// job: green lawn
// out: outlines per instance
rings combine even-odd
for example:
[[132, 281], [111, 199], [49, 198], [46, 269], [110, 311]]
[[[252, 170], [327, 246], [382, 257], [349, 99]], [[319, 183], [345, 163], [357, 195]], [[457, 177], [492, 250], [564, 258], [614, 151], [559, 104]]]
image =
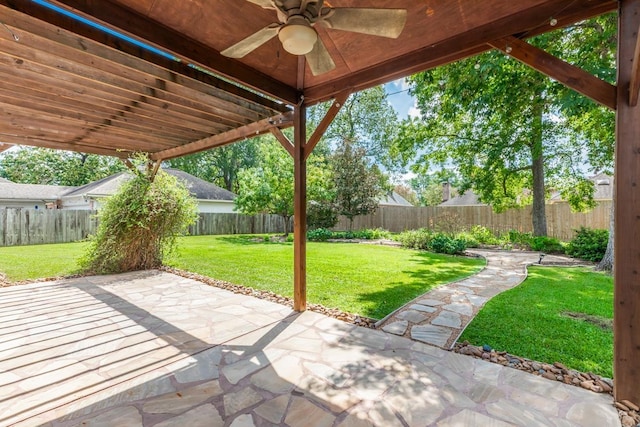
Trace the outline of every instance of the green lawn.
[[584, 268], [565, 268], [531, 267], [526, 281], [519, 286], [501, 294], [489, 301], [467, 328], [460, 339], [476, 345], [487, 344], [494, 348], [520, 356], [547, 363], [562, 362], [570, 368], [585, 372], [589, 371], [612, 378], [613, 346], [613, 335], [610, 328], [613, 317], [613, 277]]
[[[480, 270], [484, 264], [482, 260], [440, 255], [392, 247], [360, 244], [308, 242], [307, 247], [307, 294], [309, 302], [317, 303], [374, 318], [381, 318], [410, 300], [436, 286], [463, 278]], [[196, 236], [183, 238], [177, 256], [168, 263], [172, 266], [211, 277], [259, 289], [272, 291], [285, 296], [293, 296], [293, 247], [291, 243], [274, 243], [256, 242], [249, 236]]]
[[[436, 286], [466, 277], [480, 270], [485, 263], [478, 259], [446, 256], [386, 246], [340, 243], [323, 243], [309, 242], [307, 254], [307, 285], [308, 301], [375, 318], [381, 318], [410, 300]], [[255, 236], [191, 236], [180, 239], [177, 254], [167, 262], [172, 266], [222, 280], [263, 290], [269, 290], [285, 296], [293, 296], [293, 243], [269, 243], [252, 241]], [[0, 271], [12, 281], [57, 276], [75, 273], [78, 268], [76, 261], [84, 249], [85, 243], [64, 244], [0, 248]]]
[[60, 276], [76, 273], [79, 268], [77, 260], [83, 253], [86, 243], [66, 243], [64, 244], [56, 244], [21, 246], [5, 247], [0, 247], [0, 273], [3, 273], [11, 281], [17, 281]]

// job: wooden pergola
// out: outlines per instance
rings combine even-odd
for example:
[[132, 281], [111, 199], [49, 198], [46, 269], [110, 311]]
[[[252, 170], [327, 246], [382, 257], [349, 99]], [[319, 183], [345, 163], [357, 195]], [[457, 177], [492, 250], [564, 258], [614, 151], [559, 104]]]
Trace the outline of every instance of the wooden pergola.
[[[499, 49], [616, 112], [616, 241], [614, 345], [615, 398], [640, 403], [640, 157], [640, 108], [637, 104], [640, 85], [640, 0], [374, 0], [331, 0], [331, 6], [406, 9], [406, 26], [398, 38], [386, 38], [315, 26], [318, 34], [335, 64], [334, 70], [314, 76], [305, 58], [285, 52], [276, 36], [242, 58], [233, 59], [219, 53], [274, 21], [274, 11], [259, 6], [268, 0], [177, 1], [173, 0], [55, 0], [0, 0], [0, 152], [14, 144], [47, 147], [128, 158], [135, 152], [146, 152], [155, 163], [228, 144], [270, 131], [293, 157], [295, 170], [294, 261], [295, 310], [302, 311], [306, 305], [306, 160], [350, 93], [397, 79], [492, 49]], [[615, 87], [527, 43], [530, 37], [617, 9], [619, 13], [618, 79]], [[306, 107], [324, 101], [334, 102], [313, 135], [306, 137]], [[292, 142], [281, 131], [285, 127], [295, 128]], [[88, 25], [64, 10], [103, 26]]]

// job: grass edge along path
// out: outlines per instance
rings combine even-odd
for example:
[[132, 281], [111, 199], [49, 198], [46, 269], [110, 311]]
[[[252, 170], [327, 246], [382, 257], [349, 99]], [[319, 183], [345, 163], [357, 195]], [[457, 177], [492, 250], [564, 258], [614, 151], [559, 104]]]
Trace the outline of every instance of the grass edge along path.
[[613, 277], [584, 267], [529, 267], [527, 279], [521, 284], [492, 298], [469, 324], [458, 341], [466, 341], [479, 346], [488, 345], [493, 348], [533, 360], [548, 363], [561, 362], [569, 368], [584, 372], [590, 372], [612, 378], [613, 350], [613, 333], [608, 327], [613, 317]]
[[[462, 279], [478, 272], [484, 267], [485, 261], [479, 259], [436, 254], [388, 246], [350, 243], [307, 242], [307, 298], [309, 302], [367, 317], [379, 319], [407, 302], [437, 286]], [[229, 282], [289, 297], [293, 297], [293, 247], [291, 243], [265, 242], [257, 236], [191, 236], [183, 239], [175, 257], [167, 262], [168, 266]]]

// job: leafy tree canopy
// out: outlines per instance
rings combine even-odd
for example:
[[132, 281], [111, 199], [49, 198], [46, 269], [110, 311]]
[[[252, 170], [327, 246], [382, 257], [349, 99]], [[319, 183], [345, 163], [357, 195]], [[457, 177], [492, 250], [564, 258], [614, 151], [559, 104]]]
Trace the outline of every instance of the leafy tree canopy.
[[235, 193], [239, 191], [238, 175], [241, 170], [253, 167], [259, 162], [259, 150], [260, 138], [254, 138], [226, 146], [213, 149], [170, 160], [167, 163], [173, 168], [179, 169], [224, 188]]
[[[366, 156], [384, 165], [389, 169], [393, 167], [389, 153], [389, 149], [395, 137], [398, 124], [397, 114], [387, 99], [387, 95], [382, 85], [351, 94], [322, 138], [328, 145], [321, 154], [326, 156], [328, 148], [336, 148], [344, 141], [348, 141], [357, 147], [363, 148]], [[322, 119], [332, 103], [325, 103], [311, 107], [308, 111], [308, 123], [310, 133]]]
[[[544, 216], [544, 198], [549, 192], [548, 187], [560, 189], [577, 210], [592, 206], [593, 187], [584, 179], [585, 169], [600, 170], [611, 165], [614, 140], [613, 131], [613, 114], [573, 91], [509, 57], [494, 51], [412, 76], [409, 81], [422, 114], [421, 119], [409, 119], [402, 124], [391, 152], [393, 157], [405, 165], [415, 161], [425, 170], [432, 164], [452, 163], [462, 176], [461, 190], [472, 188], [482, 199], [499, 211], [534, 202], [534, 234], [546, 234], [546, 220]], [[610, 82], [615, 78], [615, 41], [616, 15], [607, 15], [534, 38], [529, 42]]]
[[[239, 185], [238, 196], [235, 201], [237, 210], [248, 215], [266, 213], [280, 215], [285, 221], [285, 236], [290, 228], [290, 220], [294, 213], [294, 176], [293, 159], [272, 136], [263, 136], [259, 145], [258, 152], [261, 161], [253, 167], [239, 171], [238, 179]], [[329, 172], [323, 157], [315, 154], [309, 157], [307, 165], [307, 201], [318, 200], [326, 200], [332, 198], [332, 188], [330, 187]]]
[[113, 157], [103, 156], [42, 148], [21, 147], [4, 152], [0, 157], [0, 176], [17, 183], [54, 185], [73, 186], [80, 186], [116, 173], [125, 170], [126, 166], [118, 159]]

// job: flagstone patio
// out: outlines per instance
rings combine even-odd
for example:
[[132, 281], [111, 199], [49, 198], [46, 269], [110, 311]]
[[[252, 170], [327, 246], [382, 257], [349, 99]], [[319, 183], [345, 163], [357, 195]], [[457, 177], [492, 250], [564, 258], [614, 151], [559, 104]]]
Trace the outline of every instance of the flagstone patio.
[[451, 352], [381, 331], [362, 328], [311, 312], [299, 314], [277, 304], [232, 293], [167, 273], [153, 271], [111, 276], [90, 277], [32, 284], [0, 289], [0, 425], [35, 426], [315, 426], [573, 426], [620, 426], [611, 396], [594, 393]]

